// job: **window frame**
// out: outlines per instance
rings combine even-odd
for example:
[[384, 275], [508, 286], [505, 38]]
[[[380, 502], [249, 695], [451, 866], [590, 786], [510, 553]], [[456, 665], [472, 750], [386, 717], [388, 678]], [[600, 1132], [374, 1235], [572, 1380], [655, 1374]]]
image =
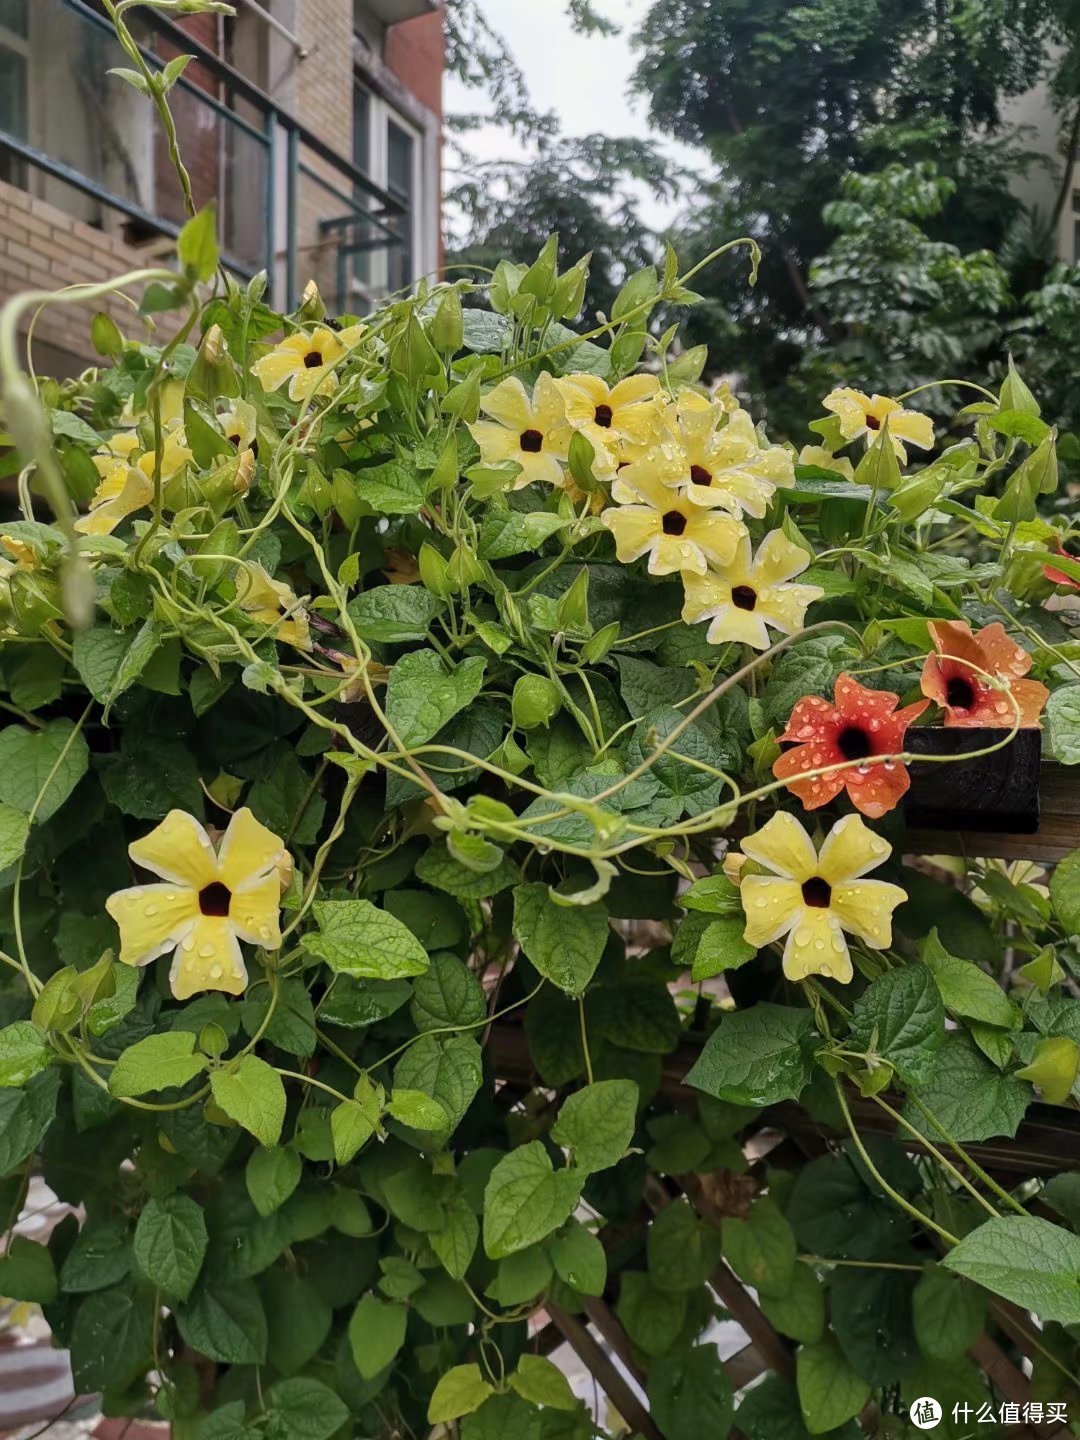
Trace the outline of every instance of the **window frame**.
[[[354, 120], [354, 163], [380, 188], [389, 193], [389, 136], [391, 123], [410, 139], [412, 146], [411, 203], [407, 214], [412, 273], [407, 277], [406, 284], [411, 286], [418, 278], [423, 249], [424, 189], [424, 132], [416, 123], [385, 98], [366, 75], [358, 70], [354, 73], [353, 90]], [[390, 282], [391, 270], [388, 249], [382, 248], [356, 256], [349, 269], [350, 297], [358, 303], [353, 307], [366, 313], [387, 295]], [[368, 116], [367, 135], [370, 155], [363, 157], [356, 154], [356, 97], [359, 92], [367, 96]]]

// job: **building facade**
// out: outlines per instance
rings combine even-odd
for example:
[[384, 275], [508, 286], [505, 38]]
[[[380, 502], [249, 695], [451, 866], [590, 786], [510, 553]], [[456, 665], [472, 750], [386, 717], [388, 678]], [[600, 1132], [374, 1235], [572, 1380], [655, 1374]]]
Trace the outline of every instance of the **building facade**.
[[[440, 262], [440, 154], [443, 54], [441, 0], [235, 0], [236, 16], [192, 15], [176, 23], [138, 8], [128, 15], [147, 60], [158, 69], [180, 53], [194, 56], [169, 96], [196, 204], [217, 203], [223, 255], [240, 278], [268, 271], [273, 305], [290, 308], [313, 277], [333, 310], [362, 314], [383, 296], [437, 270]], [[182, 193], [169, 159], [167, 141], [148, 100], [107, 70], [125, 61], [97, 0], [0, 0], [0, 299], [19, 291], [101, 280], [167, 258], [185, 214]], [[130, 333], [132, 308], [116, 298], [94, 307], [48, 307], [34, 323], [42, 370], [68, 374], [90, 361], [89, 322], [94, 308], [105, 308]]]

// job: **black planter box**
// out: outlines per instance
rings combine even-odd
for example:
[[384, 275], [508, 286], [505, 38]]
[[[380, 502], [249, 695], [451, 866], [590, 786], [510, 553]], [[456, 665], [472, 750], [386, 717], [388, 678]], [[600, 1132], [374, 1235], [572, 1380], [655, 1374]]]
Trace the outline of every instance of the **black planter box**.
[[[932, 830], [960, 830], [988, 833], [1034, 834], [1039, 829], [1039, 792], [1042, 730], [1030, 728], [1019, 730], [1006, 746], [986, 756], [944, 764], [919, 764], [917, 760], [910, 766], [911, 786], [903, 806], [909, 826]], [[911, 754], [957, 755], [989, 746], [1002, 738], [1002, 730], [985, 727], [911, 727], [907, 732], [904, 745]]]

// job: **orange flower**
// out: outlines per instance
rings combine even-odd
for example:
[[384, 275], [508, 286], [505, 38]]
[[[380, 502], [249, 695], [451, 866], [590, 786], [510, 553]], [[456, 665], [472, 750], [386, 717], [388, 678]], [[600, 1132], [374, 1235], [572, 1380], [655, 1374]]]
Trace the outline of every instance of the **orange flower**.
[[[965, 622], [939, 621], [928, 624], [936, 653], [928, 654], [922, 673], [921, 686], [923, 693], [943, 707], [945, 726], [1012, 728], [1016, 714], [1010, 693], [1020, 710], [1020, 727], [1036, 727], [1050, 691], [1040, 682], [1024, 679], [1032, 664], [1032, 656], [1010, 639], [1000, 621], [985, 627], [976, 636]], [[997, 678], [1001, 685], [994, 686], [981, 671]]]
[[[781, 742], [801, 742], [778, 758], [773, 767], [774, 776], [785, 781], [808, 810], [823, 806], [846, 789], [855, 808], [875, 820], [894, 808], [911, 784], [906, 767], [898, 761], [875, 761], [873, 757], [893, 755], [902, 751], [906, 728], [929, 707], [925, 700], [897, 710], [898, 697], [892, 692], [867, 689], [847, 674], [840, 674], [835, 685], [833, 704], [818, 696], [804, 697], [793, 709]], [[866, 761], [849, 769], [811, 778], [799, 778], [816, 769], [853, 760]]]

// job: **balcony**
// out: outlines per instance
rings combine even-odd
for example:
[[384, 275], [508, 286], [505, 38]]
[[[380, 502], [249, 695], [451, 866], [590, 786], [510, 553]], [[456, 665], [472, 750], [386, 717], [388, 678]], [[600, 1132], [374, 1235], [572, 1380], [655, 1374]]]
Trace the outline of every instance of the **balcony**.
[[[157, 70], [184, 52], [195, 56], [169, 96], [197, 206], [216, 201], [224, 261], [242, 279], [266, 269], [275, 306], [293, 309], [308, 278], [316, 279], [330, 308], [352, 312], [358, 308], [356, 277], [374, 255], [399, 255], [413, 229], [408, 205], [343, 157], [193, 34], [151, 13], [137, 32], [144, 57]], [[181, 189], [168, 159], [166, 138], [148, 101], [106, 70], [124, 61], [109, 23], [87, 0], [0, 0], [0, 177], [76, 219], [119, 239], [140, 258], [167, 252], [185, 219]], [[398, 273], [385, 263], [375, 272]]]

